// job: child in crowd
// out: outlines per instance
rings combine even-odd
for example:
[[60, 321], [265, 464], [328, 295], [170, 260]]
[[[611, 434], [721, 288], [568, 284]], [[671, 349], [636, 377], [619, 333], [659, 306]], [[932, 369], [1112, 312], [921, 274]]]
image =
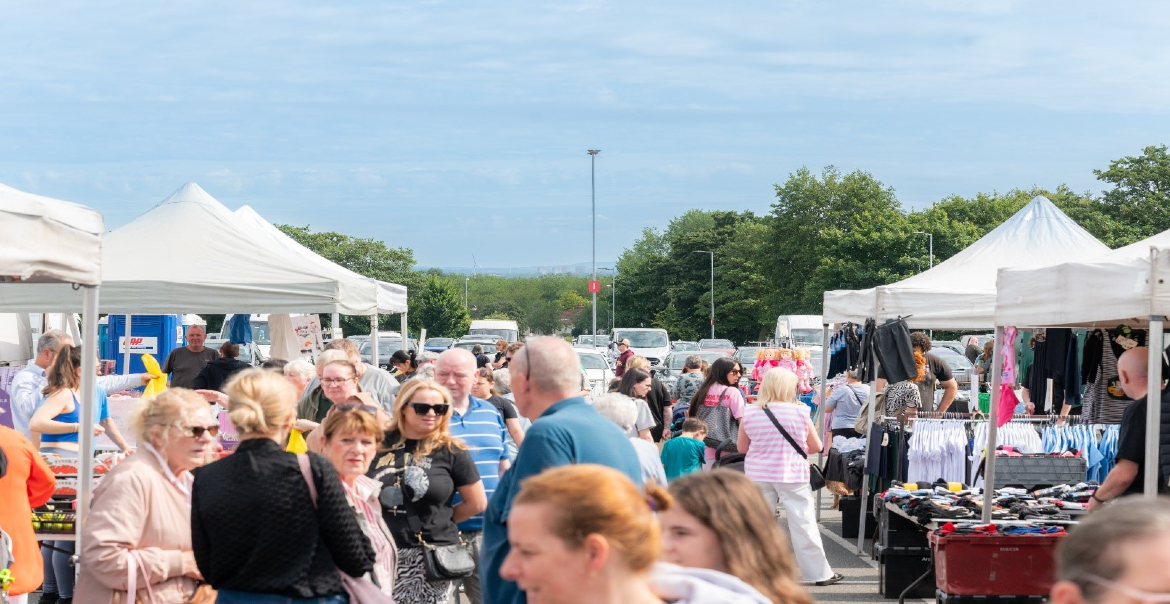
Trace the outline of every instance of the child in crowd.
[[700, 470], [705, 461], [704, 452], [704, 439], [707, 434], [707, 427], [705, 421], [695, 418], [688, 418], [683, 422], [681, 434], [677, 437], [667, 440], [662, 449], [661, 459], [669, 481], [688, 473]]

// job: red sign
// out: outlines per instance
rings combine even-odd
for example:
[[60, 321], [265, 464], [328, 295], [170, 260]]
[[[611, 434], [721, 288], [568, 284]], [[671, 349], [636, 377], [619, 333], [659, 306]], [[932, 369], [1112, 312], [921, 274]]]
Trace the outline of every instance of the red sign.
[[589, 281], [589, 286], [588, 291], [591, 293], [600, 293], [600, 281], [596, 280]]

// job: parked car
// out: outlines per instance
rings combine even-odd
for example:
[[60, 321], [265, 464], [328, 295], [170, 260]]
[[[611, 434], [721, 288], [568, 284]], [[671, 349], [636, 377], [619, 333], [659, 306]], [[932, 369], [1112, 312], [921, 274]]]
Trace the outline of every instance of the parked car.
[[[378, 346], [379, 356], [378, 366], [384, 369], [390, 370], [390, 364], [389, 359], [394, 352], [402, 348], [402, 341], [401, 336], [394, 332], [394, 335], [380, 334]], [[372, 343], [367, 336], [365, 340], [360, 344], [359, 353], [363, 362], [368, 364], [372, 364], [372, 352], [373, 348]], [[407, 343], [408, 349], [418, 351], [417, 341], [410, 337]]]
[[751, 346], [747, 347], [742, 347], [738, 348], [733, 356], [744, 366], [746, 372], [750, 372], [757, 360], [756, 356], [757, 352], [765, 347], [758, 346]]
[[659, 366], [671, 350], [671, 346], [668, 333], [665, 329], [655, 328], [616, 328], [613, 334], [613, 344], [610, 345], [609, 352], [610, 359], [615, 359], [617, 355], [616, 342], [627, 338], [630, 342], [630, 348], [635, 355], [642, 356], [648, 359], [652, 366]]
[[676, 341], [672, 343], [672, 349], [674, 352], [695, 351], [701, 350], [700, 349], [698, 342], [690, 341]]
[[490, 356], [495, 354], [495, 343], [497, 340], [489, 338], [472, 336], [465, 336], [465, 337], [455, 341], [450, 348], [462, 348], [471, 352], [477, 345], [482, 347], [484, 353]]
[[573, 346], [576, 348], [585, 348], [590, 349], [594, 348], [605, 349], [610, 345], [610, 339], [608, 335], [589, 335], [579, 335], [575, 340]]
[[934, 351], [940, 348], [945, 348], [953, 351], [961, 355], [965, 354], [965, 344], [959, 341], [931, 341], [932, 351]]
[[593, 396], [599, 396], [607, 392], [609, 383], [614, 377], [614, 372], [603, 352], [584, 349], [586, 350], [576, 350], [582, 367], [588, 375]]
[[934, 346], [930, 352], [938, 357], [946, 363], [950, 369], [961, 390], [968, 388], [971, 378], [975, 374], [973, 364], [963, 354], [948, 347]]
[[696, 355], [711, 363], [720, 358], [728, 357], [729, 355], [716, 351], [685, 351], [681, 352], [674, 352], [667, 356], [663, 363], [659, 366], [654, 368], [655, 376], [669, 388], [672, 388], [678, 377], [682, 372], [686, 358], [692, 355]]
[[427, 339], [424, 343], [424, 350], [440, 353], [450, 348], [455, 341], [455, 338], [439, 337], [433, 337]]
[[730, 340], [724, 339], [701, 339], [698, 343], [700, 351], [709, 351], [720, 352], [729, 356], [734, 354], [736, 349], [735, 345]]

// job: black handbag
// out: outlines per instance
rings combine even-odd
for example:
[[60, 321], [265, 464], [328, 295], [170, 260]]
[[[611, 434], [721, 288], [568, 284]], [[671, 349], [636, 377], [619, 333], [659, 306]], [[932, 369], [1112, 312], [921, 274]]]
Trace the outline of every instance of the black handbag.
[[[765, 405], [763, 409], [765, 413], [781, 434], [798, 453], [806, 460], [808, 460], [808, 454], [797, 443], [778, 421], [770, 410]], [[814, 491], [824, 488], [826, 484], [822, 471], [820, 467], [810, 462], [810, 487]]]
[[467, 577], [474, 574], [476, 565], [476, 557], [474, 551], [474, 545], [461, 541], [457, 544], [436, 546], [422, 542], [424, 550], [424, 577], [431, 582], [446, 581]]
[[[399, 495], [410, 531], [415, 534], [418, 541], [423, 550], [424, 569], [424, 578], [430, 582], [444, 582], [471, 576], [476, 572], [477, 553], [474, 544], [464, 542], [461, 537], [459, 543], [446, 545], [435, 545], [427, 543], [422, 536], [423, 527], [422, 522], [410, 502], [405, 501], [405, 497]], [[403, 466], [398, 464], [399, 456], [395, 453], [395, 466], [401, 469], [407, 462], [403, 456]], [[401, 489], [402, 470], [398, 474], [397, 488]]]

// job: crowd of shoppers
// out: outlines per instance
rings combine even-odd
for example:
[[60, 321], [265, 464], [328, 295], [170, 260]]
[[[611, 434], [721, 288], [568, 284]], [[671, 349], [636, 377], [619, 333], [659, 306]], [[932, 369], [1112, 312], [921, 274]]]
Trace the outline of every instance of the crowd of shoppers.
[[[416, 375], [402, 381], [386, 413], [381, 397], [362, 386], [362, 372], [342, 345], [322, 353], [315, 367], [298, 362], [225, 374], [217, 389], [241, 443], [221, 460], [216, 453], [219, 424], [205, 394], [175, 387], [141, 404], [132, 429], [140, 452], [117, 465], [96, 490], [83, 541], [76, 594], [55, 580], [58, 601], [223, 602], [339, 603], [347, 601], [347, 577], [367, 579], [400, 604], [447, 604], [461, 591], [473, 604], [538, 602], [812, 602], [799, 581], [827, 585], [842, 580], [827, 564], [812, 511], [806, 456], [823, 446], [796, 394], [796, 376], [783, 368], [768, 373], [756, 404], [748, 404], [738, 386], [743, 367], [732, 358], [717, 359], [705, 374], [696, 371], [686, 419], [672, 439], [670, 428], [671, 399], [665, 388], [651, 409], [655, 377], [631, 355], [616, 391], [590, 402], [581, 396], [577, 355], [564, 340], [541, 338], [496, 349], [507, 369], [491, 370], [465, 350], [447, 350], [433, 365], [434, 380]], [[29, 422], [40, 434], [76, 434], [81, 427], [67, 420], [77, 409], [78, 350], [62, 345], [47, 374], [46, 401]], [[699, 417], [728, 422], [731, 449], [745, 453], [744, 473], [711, 468], [716, 447], [726, 454], [728, 442], [712, 442], [709, 424]], [[21, 471], [28, 507], [41, 504], [53, 481], [36, 456], [27, 455]], [[434, 551], [468, 551], [477, 568], [453, 575], [436, 565]], [[293, 426], [309, 431], [309, 455], [286, 451]], [[785, 507], [796, 556], [774, 514], [777, 505]], [[0, 447], [22, 447], [0, 429]], [[779, 433], [778, 424], [798, 442], [799, 452]], [[29, 534], [17, 544], [27, 559]], [[210, 362], [196, 377], [216, 374]], [[31, 571], [26, 593], [39, 581]], [[509, 455], [512, 441], [524, 445]]]

